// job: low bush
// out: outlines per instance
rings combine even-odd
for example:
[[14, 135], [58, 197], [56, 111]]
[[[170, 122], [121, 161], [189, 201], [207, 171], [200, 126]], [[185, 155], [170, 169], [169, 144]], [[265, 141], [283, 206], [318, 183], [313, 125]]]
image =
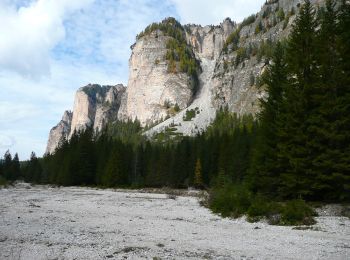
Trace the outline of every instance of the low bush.
[[183, 117], [183, 121], [191, 121], [194, 117], [195, 119], [196, 113], [198, 110], [198, 108], [194, 108], [196, 109], [186, 110], [186, 114]]
[[315, 221], [313, 217], [316, 216], [316, 212], [308, 205], [307, 205], [305, 201], [304, 201], [300, 199], [296, 200], [287, 201], [282, 210], [281, 223], [279, 224], [286, 225], [310, 225], [315, 224]]
[[248, 216], [251, 217], [259, 217], [266, 216], [270, 213], [271, 209], [271, 203], [264, 197], [260, 195], [257, 195], [252, 202], [248, 210], [247, 211]]
[[220, 214], [224, 217], [232, 217], [236, 218], [246, 213], [251, 204], [251, 194], [248, 189], [241, 185], [234, 185], [230, 184], [220, 188], [215, 188], [211, 191], [210, 195], [209, 204], [212, 211]]
[[4, 177], [0, 176], [0, 187], [5, 186], [9, 185], [8, 184], [8, 183], [6, 179]]
[[269, 224], [276, 225], [312, 225], [317, 222], [313, 219], [316, 215], [315, 211], [303, 200], [294, 200], [283, 202], [275, 202], [268, 198], [261, 195], [254, 195], [243, 185], [228, 184], [224, 186], [215, 188], [210, 192], [209, 202], [209, 206], [212, 211], [219, 214], [224, 217], [232, 217], [236, 218], [247, 214], [247, 220], [251, 222], [259, 221], [262, 218], [266, 218]]

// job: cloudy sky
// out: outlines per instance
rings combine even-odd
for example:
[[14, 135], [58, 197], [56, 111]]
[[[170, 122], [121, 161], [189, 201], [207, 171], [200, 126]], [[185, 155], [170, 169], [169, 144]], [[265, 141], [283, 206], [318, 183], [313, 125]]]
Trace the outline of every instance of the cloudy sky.
[[27, 159], [33, 150], [40, 156], [44, 153], [50, 128], [58, 123], [64, 111], [72, 109], [75, 91], [81, 86], [91, 83], [108, 84], [127, 83], [128, 73], [128, 60], [130, 53], [130, 47], [134, 42], [136, 34], [152, 22], [161, 21], [164, 17], [173, 16], [182, 23], [217, 24], [227, 17], [237, 21], [259, 10], [264, 1], [259, 0], [95, 0], [0, 0], [0, 157], [8, 149], [13, 153], [18, 152], [21, 159]]

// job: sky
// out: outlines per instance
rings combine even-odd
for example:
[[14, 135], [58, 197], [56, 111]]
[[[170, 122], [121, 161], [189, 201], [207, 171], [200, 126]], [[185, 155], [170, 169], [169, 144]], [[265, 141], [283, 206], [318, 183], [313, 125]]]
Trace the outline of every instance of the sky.
[[265, 0], [89, 0], [0, 0], [0, 158], [8, 149], [13, 154], [17, 152], [21, 160], [27, 160], [33, 150], [39, 157], [44, 154], [50, 129], [59, 122], [65, 110], [72, 110], [75, 91], [80, 87], [90, 83], [114, 85], [120, 83], [127, 84], [128, 76], [128, 60], [131, 53], [130, 47], [135, 41], [135, 36], [149, 24], [173, 16], [183, 24], [190, 23], [205, 25], [218, 24], [227, 17], [239, 23], [250, 14], [258, 12]]

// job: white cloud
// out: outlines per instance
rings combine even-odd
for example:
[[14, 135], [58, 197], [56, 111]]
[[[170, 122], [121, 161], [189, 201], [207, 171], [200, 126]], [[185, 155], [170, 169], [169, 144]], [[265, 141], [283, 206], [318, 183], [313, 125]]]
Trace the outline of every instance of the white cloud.
[[65, 30], [63, 24], [64, 17], [71, 12], [87, 5], [92, 0], [38, 0], [18, 9], [15, 2], [4, 1], [0, 3], [0, 15], [1, 19], [0, 28], [0, 70], [4, 70], [15, 71], [24, 75], [35, 77], [50, 73], [50, 51], [58, 42], [64, 38], [65, 34]]
[[217, 0], [213, 1], [193, 0], [169, 0], [174, 3], [181, 18], [181, 23], [192, 23], [205, 25], [212, 24], [218, 24], [224, 20], [224, 18], [229, 17], [238, 22], [242, 21], [244, 18], [255, 12], [259, 11], [264, 2], [263, 0]]
[[[4, 149], [8, 149], [14, 146], [15, 142], [15, 140], [12, 136], [6, 135], [0, 133], [0, 148], [6, 150]], [[2, 153], [1, 156], [3, 155]]]

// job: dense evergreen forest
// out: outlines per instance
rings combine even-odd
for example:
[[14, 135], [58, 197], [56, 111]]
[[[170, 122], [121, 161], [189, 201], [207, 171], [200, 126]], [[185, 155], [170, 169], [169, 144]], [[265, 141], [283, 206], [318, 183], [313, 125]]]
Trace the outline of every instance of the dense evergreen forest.
[[284, 224], [303, 222], [309, 223], [314, 213], [303, 201], [331, 201], [339, 202], [350, 201], [350, 3], [344, 0], [336, 6], [334, 1], [327, 0], [325, 8], [315, 10], [307, 0], [302, 7], [287, 41], [276, 44], [272, 60], [260, 79], [262, 88], [268, 93], [268, 97], [261, 100], [262, 110], [256, 118], [250, 115], [239, 117], [224, 108], [217, 112], [217, 117], [207, 131], [194, 137], [168, 138], [168, 142], [146, 139], [142, 134], [143, 129], [138, 122], [117, 122], [108, 126], [99, 134], [90, 129], [74, 134], [70, 140], [63, 140], [54, 154], [38, 159], [33, 152], [30, 160], [20, 165], [17, 154], [13, 157], [7, 152], [0, 164], [0, 181], [22, 179], [30, 182], [64, 185], [82, 185], [106, 187], [160, 187], [167, 186], [177, 188], [195, 187], [210, 190], [211, 195], [209, 203], [212, 209], [225, 215], [237, 216], [246, 213], [253, 219], [278, 213], [282, 216], [276, 223]]

